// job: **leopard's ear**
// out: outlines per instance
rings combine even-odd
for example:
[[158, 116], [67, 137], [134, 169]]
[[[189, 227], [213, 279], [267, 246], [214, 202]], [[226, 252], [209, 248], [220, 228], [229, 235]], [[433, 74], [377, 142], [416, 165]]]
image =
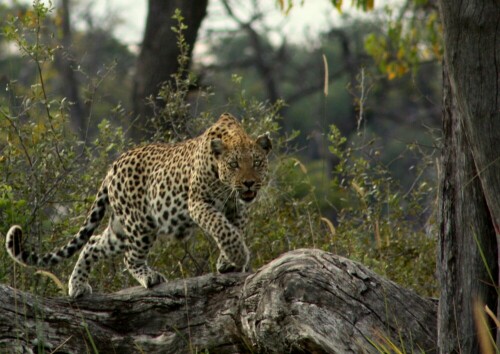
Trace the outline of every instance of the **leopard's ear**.
[[211, 149], [215, 156], [217, 157], [221, 155], [224, 151], [225, 150], [225, 146], [222, 140], [218, 138], [211, 140]]
[[267, 133], [261, 135], [257, 137], [256, 142], [256, 144], [260, 146], [266, 153], [269, 153], [271, 151], [272, 147], [272, 143], [271, 141], [269, 132], [265, 132]]

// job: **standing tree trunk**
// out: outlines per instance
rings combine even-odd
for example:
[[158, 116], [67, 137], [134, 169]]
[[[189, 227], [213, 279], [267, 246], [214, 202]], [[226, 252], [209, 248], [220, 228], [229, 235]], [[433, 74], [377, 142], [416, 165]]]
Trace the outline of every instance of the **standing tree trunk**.
[[85, 141], [87, 128], [86, 117], [86, 110], [80, 97], [79, 84], [73, 66], [75, 62], [71, 49], [72, 35], [70, 19], [70, 4], [69, 0], [62, 0], [60, 9], [61, 27], [61, 36], [60, 41], [63, 49], [56, 52], [55, 61], [55, 68], [59, 71], [61, 78], [61, 85], [60, 90], [63, 96], [68, 98], [70, 102], [70, 127], [80, 140]]
[[258, 270], [255, 274], [234, 273], [222, 275], [211, 274], [162, 284], [151, 289], [133, 288], [114, 294], [100, 295], [96, 294], [76, 300], [40, 298], [0, 285], [0, 352], [64, 352], [85, 353], [89, 352], [112, 353], [245, 353], [380, 353], [380, 348], [386, 348], [387, 353], [394, 344], [404, 352], [422, 349], [427, 353], [436, 353], [436, 302], [422, 298], [412, 291], [404, 289], [350, 260], [318, 250], [297, 250], [284, 255]]
[[172, 27], [178, 24], [172, 17], [176, 9], [180, 10], [187, 28], [184, 32], [186, 43], [189, 47], [188, 55], [191, 56], [192, 50], [197, 37], [197, 33], [203, 19], [206, 15], [208, 0], [149, 0], [145, 32], [140, 54], [137, 61], [132, 98], [134, 114], [139, 117], [134, 123], [132, 131], [133, 137], [138, 138], [144, 135], [140, 128], [144, 126], [144, 122], [153, 115], [153, 110], [147, 103], [147, 97], [156, 98], [162, 83], [170, 80], [172, 74], [176, 73], [179, 68], [178, 57], [180, 53], [177, 43], [176, 33], [172, 32]]
[[497, 307], [498, 261], [497, 238], [500, 232], [500, 74], [500, 3], [495, 0], [457, 2], [453, 0], [440, 0], [440, 8], [444, 31], [445, 60], [443, 124], [444, 128], [444, 146], [441, 201], [440, 206], [441, 221], [438, 268], [441, 287], [439, 318], [439, 347], [441, 353], [459, 352], [466, 353], [480, 353], [473, 320], [472, 302], [477, 299], [485, 303], [494, 313]]

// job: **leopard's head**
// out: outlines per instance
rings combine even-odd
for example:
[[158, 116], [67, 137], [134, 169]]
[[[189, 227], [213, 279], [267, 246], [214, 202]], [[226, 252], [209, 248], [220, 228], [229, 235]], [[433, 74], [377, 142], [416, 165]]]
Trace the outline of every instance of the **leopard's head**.
[[217, 138], [211, 141], [211, 149], [217, 160], [219, 180], [235, 191], [243, 202], [250, 203], [255, 199], [259, 190], [267, 177], [268, 169], [268, 161], [267, 157], [272, 148], [272, 144], [268, 134], [263, 134], [254, 140], [246, 136], [242, 138], [225, 142], [221, 139]]

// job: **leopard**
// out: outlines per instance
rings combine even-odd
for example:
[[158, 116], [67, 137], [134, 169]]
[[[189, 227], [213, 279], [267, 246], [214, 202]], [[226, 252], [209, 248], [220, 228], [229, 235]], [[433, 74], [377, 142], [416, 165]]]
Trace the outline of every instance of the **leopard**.
[[[149, 266], [147, 260], [150, 249], [158, 236], [166, 236], [167, 240], [187, 240], [197, 227], [212, 237], [220, 252], [215, 266], [218, 273], [239, 272], [248, 272], [250, 253], [245, 241], [245, 233], [249, 218], [249, 207], [256, 199], [262, 187], [267, 181], [269, 166], [268, 157], [273, 145], [268, 132], [253, 139], [247, 134], [238, 120], [229, 113], [223, 113], [218, 120], [203, 133], [197, 137], [174, 143], [153, 143], [133, 148], [120, 156], [113, 162], [100, 187], [83, 224], [65, 245], [45, 254], [23, 249], [23, 231], [19, 225], [12, 225], [6, 235], [6, 246], [8, 254], [17, 262], [27, 266], [48, 268], [81, 251], [68, 283], [68, 294], [73, 299], [93, 293], [89, 281], [89, 275], [96, 262], [123, 254], [125, 268], [146, 289], [167, 281], [166, 277]], [[108, 224], [100, 234], [93, 235], [106, 213], [110, 214]]]

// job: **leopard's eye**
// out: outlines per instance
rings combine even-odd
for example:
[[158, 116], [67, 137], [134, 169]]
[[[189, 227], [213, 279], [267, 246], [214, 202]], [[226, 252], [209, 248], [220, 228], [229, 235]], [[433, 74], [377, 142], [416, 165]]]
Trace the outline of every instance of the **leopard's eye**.
[[231, 161], [230, 163], [229, 161], [229, 166], [234, 169], [238, 168], [238, 166], [239, 166], [237, 161]]
[[260, 167], [262, 164], [262, 160], [254, 160], [253, 164], [255, 168], [256, 167]]

